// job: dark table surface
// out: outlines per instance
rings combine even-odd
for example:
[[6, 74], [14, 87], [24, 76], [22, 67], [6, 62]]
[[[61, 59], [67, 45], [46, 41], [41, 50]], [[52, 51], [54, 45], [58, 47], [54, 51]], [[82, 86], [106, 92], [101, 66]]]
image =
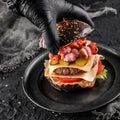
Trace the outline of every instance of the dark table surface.
[[[24, 93], [22, 87], [21, 83], [22, 83], [24, 72], [26, 68], [28, 65], [32, 60], [28, 60], [30, 61], [25, 62], [18, 68], [14, 71], [9, 73], [0, 73], [0, 120], [85, 120], [96, 119], [96, 116], [91, 113], [91, 111], [83, 113], [68, 114], [64, 114], [52, 112], [48, 111], [38, 107], [35, 105], [30, 101], [28, 99]], [[95, 29], [94, 31], [88, 38], [99, 43], [102, 43], [108, 46], [117, 50], [118, 51], [120, 51], [120, 1], [118, 0], [113, 1], [111, 0], [112, 1], [108, 4], [111, 6], [117, 9], [118, 10], [118, 14], [116, 15], [105, 15], [99, 18], [94, 19], [95, 25]]]

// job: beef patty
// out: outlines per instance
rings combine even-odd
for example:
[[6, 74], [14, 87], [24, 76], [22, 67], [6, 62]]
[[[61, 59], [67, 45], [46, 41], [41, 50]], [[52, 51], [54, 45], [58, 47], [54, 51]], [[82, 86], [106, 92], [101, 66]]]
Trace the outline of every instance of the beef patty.
[[55, 73], [61, 75], [73, 75], [78, 74], [83, 72], [83, 71], [76, 68], [62, 67], [60, 68], [58, 68], [54, 70]]

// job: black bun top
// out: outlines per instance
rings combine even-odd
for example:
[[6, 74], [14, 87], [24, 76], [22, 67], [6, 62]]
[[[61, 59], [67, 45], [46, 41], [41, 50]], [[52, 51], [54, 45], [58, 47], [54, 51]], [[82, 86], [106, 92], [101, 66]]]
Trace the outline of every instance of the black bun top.
[[[93, 30], [93, 28], [91, 26], [84, 22], [77, 20], [65, 20], [57, 23], [57, 27], [60, 43], [60, 45], [65, 45], [72, 41], [76, 40], [76, 39], [84, 37], [91, 33]], [[39, 46], [43, 48], [47, 48], [45, 42], [44, 35], [42, 35], [39, 40]]]
[[62, 21], [58, 23], [57, 22], [57, 27], [60, 40], [60, 44], [63, 45], [64, 45], [70, 42], [79, 38], [85, 37], [86, 36], [93, 31], [93, 28], [91, 26], [84, 22], [77, 20], [66, 20]]

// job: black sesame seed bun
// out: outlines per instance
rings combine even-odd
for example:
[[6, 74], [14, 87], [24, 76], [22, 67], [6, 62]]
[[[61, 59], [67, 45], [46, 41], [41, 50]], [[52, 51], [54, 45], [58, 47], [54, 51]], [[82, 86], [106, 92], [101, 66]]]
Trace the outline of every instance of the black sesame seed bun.
[[84, 22], [77, 20], [67, 20], [57, 23], [58, 34], [60, 39], [60, 44], [63, 45], [64, 45], [70, 42], [79, 38], [85, 37], [86, 36], [93, 31], [93, 27], [92, 29], [91, 26]]
[[[93, 28], [91, 26], [84, 22], [77, 20], [63, 20], [65, 21], [58, 22], [56, 26], [57, 26], [58, 33], [60, 42], [60, 45], [64, 45], [70, 42], [79, 38], [85, 37], [86, 36], [92, 32], [93, 30]], [[47, 48], [45, 44], [44, 36], [41, 36], [39, 40], [39, 46], [43, 48]]]

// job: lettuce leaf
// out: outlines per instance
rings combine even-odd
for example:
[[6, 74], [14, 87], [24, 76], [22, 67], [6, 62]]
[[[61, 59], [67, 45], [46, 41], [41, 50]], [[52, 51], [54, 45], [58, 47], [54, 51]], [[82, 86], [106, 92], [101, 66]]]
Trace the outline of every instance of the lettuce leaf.
[[104, 60], [105, 58], [106, 57], [100, 54], [99, 55], [100, 60]]
[[104, 65], [101, 67], [103, 67], [102, 72], [96, 76], [96, 78], [105, 80], [107, 77], [107, 68], [106, 70]]

